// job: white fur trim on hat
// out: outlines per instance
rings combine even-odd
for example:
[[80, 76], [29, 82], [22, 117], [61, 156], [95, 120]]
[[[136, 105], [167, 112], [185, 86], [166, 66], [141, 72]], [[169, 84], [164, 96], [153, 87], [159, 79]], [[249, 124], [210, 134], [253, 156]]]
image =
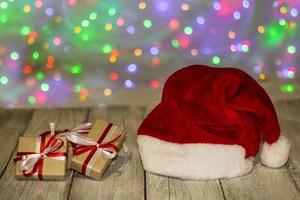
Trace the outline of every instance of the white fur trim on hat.
[[143, 165], [145, 170], [154, 173], [186, 179], [215, 179], [220, 178], [241, 176], [250, 172], [253, 167], [253, 161], [250, 159], [245, 159], [245, 150], [242, 146], [238, 145], [208, 144], [201, 143], [183, 144], [172, 143], [149, 136], [143, 135], [138, 135], [137, 141]]
[[291, 146], [287, 138], [283, 136], [280, 136], [278, 140], [272, 144], [271, 145], [266, 142], [264, 144], [260, 155], [261, 159], [261, 162], [265, 165], [269, 167], [274, 168], [282, 167], [288, 160], [290, 150], [290, 146]]

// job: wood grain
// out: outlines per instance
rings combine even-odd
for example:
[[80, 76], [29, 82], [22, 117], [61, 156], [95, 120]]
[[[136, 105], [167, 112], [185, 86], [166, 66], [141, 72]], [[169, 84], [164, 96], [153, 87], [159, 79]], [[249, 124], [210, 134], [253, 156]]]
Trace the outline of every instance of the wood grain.
[[114, 160], [104, 174], [100, 181], [93, 180], [77, 173], [74, 178], [70, 195], [70, 199], [102, 199], [106, 200], [115, 199], [128, 199], [132, 200], [144, 198], [144, 174], [137, 148], [136, 141], [136, 131], [139, 124], [143, 118], [144, 109], [139, 107], [131, 108], [123, 106], [111, 107], [99, 109], [93, 109], [90, 111], [89, 120], [93, 121], [97, 118], [101, 118], [112, 122], [121, 125], [124, 117], [126, 119], [127, 133], [127, 137], [125, 142], [131, 153], [131, 159], [128, 161], [122, 150], [116, 160]]
[[[146, 191], [147, 199], [151, 200], [164, 199], [181, 199], [224, 199], [223, 196], [222, 189], [218, 180], [202, 181], [197, 181], [183, 180], [164, 176], [158, 175], [153, 174], [146, 172]], [[152, 109], [155, 105], [150, 105], [152, 106], [147, 107], [145, 114], [148, 114]]]
[[146, 172], [146, 176], [147, 184], [146, 182], [147, 199], [153, 200], [160, 199], [182, 200], [183, 199], [206, 199], [210, 200], [217, 199], [224, 199], [223, 196], [221, 187], [218, 180], [199, 181], [183, 180], [154, 174]]
[[[42, 181], [28, 180], [24, 181], [16, 180], [14, 176], [15, 174], [15, 170], [12, 159], [11, 159], [7, 168], [2, 177], [0, 181], [0, 200], [23, 199], [49, 199], [53, 200], [62, 199], [66, 199], [68, 195], [70, 189], [71, 183], [71, 177], [67, 178], [67, 180], [63, 181]], [[43, 131], [48, 130], [49, 122], [55, 122], [57, 129], [70, 128], [86, 120], [87, 114], [87, 109], [47, 109], [45, 110], [36, 110], [33, 115], [24, 134], [25, 135], [37, 135]]]
[[18, 109], [14, 110], [2, 110], [4, 109], [0, 110], [0, 179], [7, 165], [9, 160], [13, 153], [16, 146], [17, 145], [19, 136], [23, 133], [31, 117], [32, 113], [32, 111], [28, 109], [26, 110], [22, 110]]
[[288, 137], [290, 141], [292, 146], [291, 150], [290, 159], [288, 167], [288, 172], [289, 174], [293, 179], [298, 189], [299, 192], [300, 190], [300, 100], [296, 101], [281, 101], [277, 103], [276, 104], [277, 111], [279, 120], [280, 122], [282, 132], [286, 134]]
[[271, 169], [261, 165], [262, 164], [257, 164], [251, 173], [243, 177], [228, 179], [224, 179], [220, 181], [222, 185], [226, 199], [253, 199], [257, 200], [274, 199], [300, 199], [299, 193], [287, 171], [286, 167], [279, 169]]

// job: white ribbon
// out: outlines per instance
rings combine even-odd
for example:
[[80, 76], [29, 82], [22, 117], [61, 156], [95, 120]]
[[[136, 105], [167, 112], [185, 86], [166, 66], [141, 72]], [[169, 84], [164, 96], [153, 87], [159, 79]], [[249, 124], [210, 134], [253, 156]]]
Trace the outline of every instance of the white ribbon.
[[[90, 130], [93, 124], [94, 123], [88, 122], [81, 124], [77, 126], [70, 131], [65, 132], [57, 134], [59, 136], [66, 136], [66, 137], [70, 135], [77, 134], [75, 135], [80, 135], [80, 133], [83, 133], [87, 131], [88, 130]], [[50, 129], [51, 127], [51, 122], [50, 124]], [[54, 128], [54, 125], [53, 126]]]
[[[31, 168], [42, 158], [46, 158], [48, 154], [53, 152], [61, 145], [63, 141], [59, 140], [58, 140], [52, 145], [50, 144], [43, 152], [30, 154], [21, 156], [21, 160], [18, 162], [18, 166], [17, 166], [19, 170], [23, 171], [27, 170]], [[64, 156], [58, 156], [56, 157], [48, 157], [50, 158], [60, 160], [64, 160], [67, 158]]]
[[98, 147], [101, 145], [99, 144], [93, 140], [87, 137], [81, 135], [75, 132], [71, 132], [65, 136], [70, 141], [76, 144], [87, 146], [95, 146], [100, 150], [101, 150], [105, 157], [109, 159], [112, 159], [116, 157], [117, 153], [113, 148], [104, 148]]

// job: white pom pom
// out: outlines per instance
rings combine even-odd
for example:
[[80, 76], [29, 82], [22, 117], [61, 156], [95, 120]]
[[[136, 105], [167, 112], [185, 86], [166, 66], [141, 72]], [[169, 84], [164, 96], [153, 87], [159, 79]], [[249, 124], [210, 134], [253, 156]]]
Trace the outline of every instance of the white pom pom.
[[287, 162], [289, 155], [290, 150], [290, 146], [291, 146], [287, 138], [283, 136], [280, 136], [278, 140], [272, 144], [271, 145], [266, 142], [264, 143], [261, 154], [260, 153], [261, 161], [262, 163], [267, 166], [272, 168], [276, 168], [281, 167]]

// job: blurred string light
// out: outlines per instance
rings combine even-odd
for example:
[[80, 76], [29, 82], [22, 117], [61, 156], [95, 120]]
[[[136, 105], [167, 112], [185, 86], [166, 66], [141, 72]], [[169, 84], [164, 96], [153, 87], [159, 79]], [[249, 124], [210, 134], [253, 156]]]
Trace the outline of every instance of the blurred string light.
[[152, 27], [152, 23], [151, 20], [147, 19], [146, 18], [143, 22], [144, 27], [149, 29], [150, 28]]
[[216, 64], [214, 65], [220, 64], [221, 60], [219, 56], [213, 56], [212, 59], [212, 64]]
[[71, 74], [80, 74], [82, 70], [82, 66], [79, 64], [75, 64], [71, 66], [70, 70]]
[[132, 80], [125, 80], [124, 85], [125, 88], [133, 88], [134, 86], [134, 84]]
[[193, 32], [193, 31], [192, 27], [188, 26], [187, 25], [184, 29], [184, 33], [187, 35], [191, 35]]
[[296, 47], [292, 45], [289, 45], [287, 49], [288, 53], [291, 54], [295, 54], [296, 50]]
[[7, 77], [5, 76], [1, 76], [0, 78], [0, 82], [3, 86], [4, 85], [8, 84], [9, 81]]
[[188, 11], [190, 8], [190, 7], [188, 3], [184, 3], [181, 5], [181, 9], [184, 11]]
[[15, 51], [11, 52], [10, 56], [12, 60], [18, 60], [19, 58], [19, 53]]
[[159, 53], [159, 49], [156, 47], [151, 47], [150, 52], [152, 55], [158, 55]]
[[294, 92], [295, 88], [294, 84], [285, 84], [280, 87], [280, 88], [283, 93], [290, 93]]
[[106, 96], [110, 96], [112, 94], [112, 90], [110, 88], [106, 88], [105, 90], [104, 88], [103, 94]]
[[139, 9], [143, 10], [144, 9], [146, 8], [146, 3], [144, 2], [139, 2], [138, 5]]
[[197, 23], [201, 25], [203, 25], [205, 22], [205, 18], [201, 17], [203, 16], [198, 16], [197, 19]]
[[128, 72], [132, 73], [136, 72], [137, 68], [137, 65], [132, 63], [133, 64], [129, 64], [127, 68]]
[[[275, 71], [278, 79], [284, 82], [279, 89], [282, 93], [294, 93], [297, 89], [293, 83], [299, 76], [299, 60], [297, 56], [299, 49], [299, 18], [300, 2], [292, 0], [266, 2], [264, 10], [265, 14], [260, 16], [254, 14], [261, 3], [250, 0], [227, 1], [223, 0], [215, 0], [200, 4], [195, 1], [174, 1], [166, 0], [144, 1], [125, 3], [119, 0], [102, 2], [94, 1], [83, 2], [75, 0], [67, 0], [65, 5], [61, 7], [61, 1], [56, 2], [39, 0], [20, 2], [8, 0], [0, 2], [0, 28], [2, 28], [0, 43], [0, 84], [5, 93], [19, 85], [18, 91], [14, 97], [5, 94], [0, 100], [10, 105], [23, 100], [32, 105], [54, 102], [52, 97], [55, 92], [68, 93], [75, 93], [78, 101], [83, 102], [87, 101], [90, 95], [100, 93], [105, 96], [115, 95], [120, 88], [134, 89], [141, 85], [153, 88], [160, 88], [166, 76], [160, 71], [163, 67], [170, 66], [176, 69], [184, 63], [202, 62], [217, 66], [232, 65], [239, 61], [245, 62], [245, 66], [251, 66], [254, 77], [262, 81], [270, 81], [270, 71]], [[266, 57], [274, 53], [281, 56]], [[256, 19], [259, 24], [251, 23]], [[94, 69], [94, 63], [99, 67]], [[153, 69], [153, 75], [148, 74]], [[62, 100], [67, 101], [67, 95]]]

